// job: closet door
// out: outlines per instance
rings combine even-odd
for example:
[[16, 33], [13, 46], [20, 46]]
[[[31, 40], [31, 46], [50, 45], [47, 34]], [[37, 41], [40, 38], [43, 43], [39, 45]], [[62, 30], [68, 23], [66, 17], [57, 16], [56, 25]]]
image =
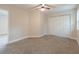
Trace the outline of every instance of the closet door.
[[71, 20], [70, 15], [61, 15], [63, 16], [58, 16], [50, 17], [48, 21], [48, 32], [50, 35], [54, 35], [64, 37], [69, 37], [69, 35], [71, 31]]

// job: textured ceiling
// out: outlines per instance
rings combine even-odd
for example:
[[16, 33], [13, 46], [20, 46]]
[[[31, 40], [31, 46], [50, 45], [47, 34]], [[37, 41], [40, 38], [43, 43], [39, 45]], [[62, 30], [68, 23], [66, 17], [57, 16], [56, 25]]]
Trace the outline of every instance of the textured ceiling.
[[[31, 8], [33, 8], [39, 5], [40, 4], [13, 4], [13, 6], [14, 6], [26, 9]], [[59, 4], [47, 4], [53, 7], [56, 6], [54, 7], [58, 6], [62, 6]]]
[[76, 8], [77, 5], [71, 4], [67, 4], [59, 6], [58, 6], [55, 8], [51, 8], [53, 9], [49, 10], [49, 13], [61, 12], [70, 10]]
[[[50, 13], [51, 11], [51, 13], [64, 11], [72, 9], [76, 7], [76, 5], [74, 4], [50, 4], [48, 5], [52, 6], [50, 10], [48, 12]], [[15, 4], [12, 6], [14, 6], [25, 9], [31, 9], [40, 4]]]

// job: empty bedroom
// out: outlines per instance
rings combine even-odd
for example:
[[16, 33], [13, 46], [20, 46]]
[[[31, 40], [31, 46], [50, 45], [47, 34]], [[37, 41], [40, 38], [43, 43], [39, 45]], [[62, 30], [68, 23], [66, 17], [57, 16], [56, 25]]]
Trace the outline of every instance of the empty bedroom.
[[79, 5], [77, 4], [0, 4], [0, 54], [79, 54]]

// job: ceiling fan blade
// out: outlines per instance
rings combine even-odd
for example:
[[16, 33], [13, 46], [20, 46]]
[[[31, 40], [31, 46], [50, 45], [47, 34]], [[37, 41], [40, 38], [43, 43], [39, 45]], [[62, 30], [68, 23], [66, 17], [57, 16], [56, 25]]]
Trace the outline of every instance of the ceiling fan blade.
[[39, 4], [35, 6], [31, 9], [36, 9], [36, 8], [41, 6], [43, 4]]
[[50, 9], [54, 7], [55, 6], [53, 6], [46, 4], [39, 4], [32, 8], [33, 11], [35, 8], [35, 10], [43, 8], [48, 9]]
[[30, 10], [37, 10], [42, 8], [40, 7], [35, 7]]
[[53, 4], [44, 4], [49, 7], [53, 8], [57, 7]]
[[48, 9], [52, 9], [50, 8], [45, 8]]

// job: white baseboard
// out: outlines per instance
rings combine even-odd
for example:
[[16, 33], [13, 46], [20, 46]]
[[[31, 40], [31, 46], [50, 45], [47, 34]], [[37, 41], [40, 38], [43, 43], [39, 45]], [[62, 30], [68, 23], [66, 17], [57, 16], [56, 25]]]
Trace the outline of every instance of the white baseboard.
[[46, 34], [41, 34], [43, 35], [35, 36], [28, 36], [22, 37], [12, 41], [8, 42], [8, 44], [10, 44], [21, 40], [34, 37], [41, 37], [45, 35]]
[[42, 37], [48, 34], [46, 33], [42, 34], [39, 36]]
[[41, 37], [48, 34], [44, 33], [44, 34], [32, 36], [27, 37], [29, 38], [36, 37]]
[[77, 40], [77, 38], [73, 37], [69, 37], [69, 39], [72, 39]]
[[30, 36], [27, 38], [38, 37], [42, 37], [40, 36]]
[[[21, 40], [34, 37], [41, 37], [47, 35], [45, 32], [44, 34], [43, 34], [39, 36], [28, 36], [22, 37], [18, 39], [8, 42], [8, 44], [10, 44]], [[78, 38], [70, 37], [65, 37], [67, 38], [77, 40], [78, 45], [79, 45], [79, 41]]]
[[18, 39], [8, 42], [8, 44], [9, 44], [22, 40], [28, 38], [27, 36], [23, 37], [22, 37]]

